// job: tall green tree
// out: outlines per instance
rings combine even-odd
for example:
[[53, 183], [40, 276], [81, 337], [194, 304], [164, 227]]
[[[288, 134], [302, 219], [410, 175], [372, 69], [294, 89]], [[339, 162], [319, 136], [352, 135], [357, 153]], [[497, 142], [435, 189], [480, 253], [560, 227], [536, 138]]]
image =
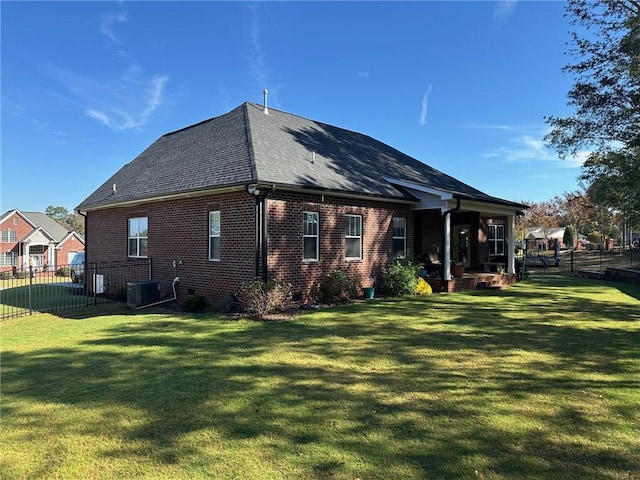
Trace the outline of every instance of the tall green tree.
[[50, 205], [45, 210], [45, 214], [57, 221], [70, 230], [74, 230], [84, 236], [84, 219], [80, 216], [74, 213], [70, 213], [65, 207], [59, 206], [54, 206]]
[[[592, 152], [584, 165], [581, 178], [587, 189], [594, 188], [600, 191], [603, 183], [618, 190], [614, 199], [611, 191], [605, 207], [613, 208], [630, 218], [637, 218], [640, 214], [640, 199], [628, 193], [638, 189], [637, 175], [627, 175], [640, 170], [640, 0], [568, 0], [566, 13], [575, 29], [572, 33], [572, 46], [569, 53], [574, 62], [564, 68], [575, 77], [574, 83], [567, 94], [569, 106], [575, 110], [567, 117], [546, 117], [551, 129], [545, 140], [563, 157], [576, 154], [581, 151]], [[594, 200], [600, 201], [603, 195], [593, 195]]]

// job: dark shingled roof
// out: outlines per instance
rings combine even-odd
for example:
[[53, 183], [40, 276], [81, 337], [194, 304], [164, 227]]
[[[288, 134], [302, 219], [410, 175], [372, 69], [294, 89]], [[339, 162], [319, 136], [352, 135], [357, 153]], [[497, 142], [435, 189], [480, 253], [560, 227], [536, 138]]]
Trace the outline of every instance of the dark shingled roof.
[[365, 135], [269, 108], [269, 114], [265, 116], [262, 106], [246, 102], [228, 113], [162, 136], [131, 162], [123, 167], [78, 206], [78, 211], [119, 203], [259, 182], [285, 187], [300, 187], [339, 193], [360, 194], [411, 200], [412, 196], [388, 182], [385, 177], [417, 184], [474, 200], [518, 206], [514, 203], [490, 196], [383, 143]]

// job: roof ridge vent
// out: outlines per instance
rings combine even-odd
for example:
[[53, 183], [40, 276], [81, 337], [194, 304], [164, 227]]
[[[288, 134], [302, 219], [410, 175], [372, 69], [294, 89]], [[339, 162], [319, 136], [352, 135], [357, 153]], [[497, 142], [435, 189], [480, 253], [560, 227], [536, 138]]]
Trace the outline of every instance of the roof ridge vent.
[[269, 115], [267, 103], [268, 91], [269, 90], [265, 89], [263, 91], [264, 99], [263, 112], [265, 115]]

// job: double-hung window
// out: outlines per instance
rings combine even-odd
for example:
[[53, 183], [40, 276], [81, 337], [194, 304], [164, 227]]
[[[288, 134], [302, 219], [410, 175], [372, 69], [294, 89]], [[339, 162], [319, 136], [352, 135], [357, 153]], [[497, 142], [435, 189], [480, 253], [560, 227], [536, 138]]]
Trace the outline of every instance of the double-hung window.
[[14, 230], [6, 230], [1, 232], [1, 241], [4, 242], [16, 242], [17, 240], [17, 232]]
[[406, 218], [400, 217], [393, 217], [392, 222], [393, 249], [392, 253], [394, 257], [398, 257], [403, 258], [406, 256]]
[[220, 250], [221, 228], [221, 217], [219, 209], [218, 211], [209, 211], [209, 261], [220, 261]]
[[319, 260], [319, 212], [309, 212], [305, 211], [303, 214], [303, 261], [315, 261]]
[[497, 224], [499, 225], [489, 225], [489, 235], [488, 239], [489, 243], [489, 251], [490, 255], [504, 255], [504, 225]]
[[345, 245], [345, 258], [354, 260], [357, 259], [362, 259], [362, 215], [352, 215], [350, 214], [345, 216], [346, 220]]
[[148, 237], [148, 217], [138, 217], [136, 218], [130, 218], [128, 222], [128, 257], [147, 257]]
[[14, 252], [7, 252], [0, 254], [0, 266], [15, 266], [17, 265], [16, 260], [16, 253]]

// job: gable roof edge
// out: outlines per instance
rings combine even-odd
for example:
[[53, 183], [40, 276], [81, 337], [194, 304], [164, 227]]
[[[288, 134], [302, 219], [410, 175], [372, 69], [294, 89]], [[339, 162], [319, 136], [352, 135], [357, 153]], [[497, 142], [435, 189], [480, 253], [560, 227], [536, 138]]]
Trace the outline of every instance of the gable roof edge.
[[248, 102], [243, 103], [243, 112], [245, 128], [245, 133], [247, 137], [247, 141], [249, 152], [250, 163], [251, 173], [251, 177], [253, 181], [258, 181], [258, 175], [254, 149], [253, 144], [253, 139], [250, 122], [250, 117], [248, 111]]

